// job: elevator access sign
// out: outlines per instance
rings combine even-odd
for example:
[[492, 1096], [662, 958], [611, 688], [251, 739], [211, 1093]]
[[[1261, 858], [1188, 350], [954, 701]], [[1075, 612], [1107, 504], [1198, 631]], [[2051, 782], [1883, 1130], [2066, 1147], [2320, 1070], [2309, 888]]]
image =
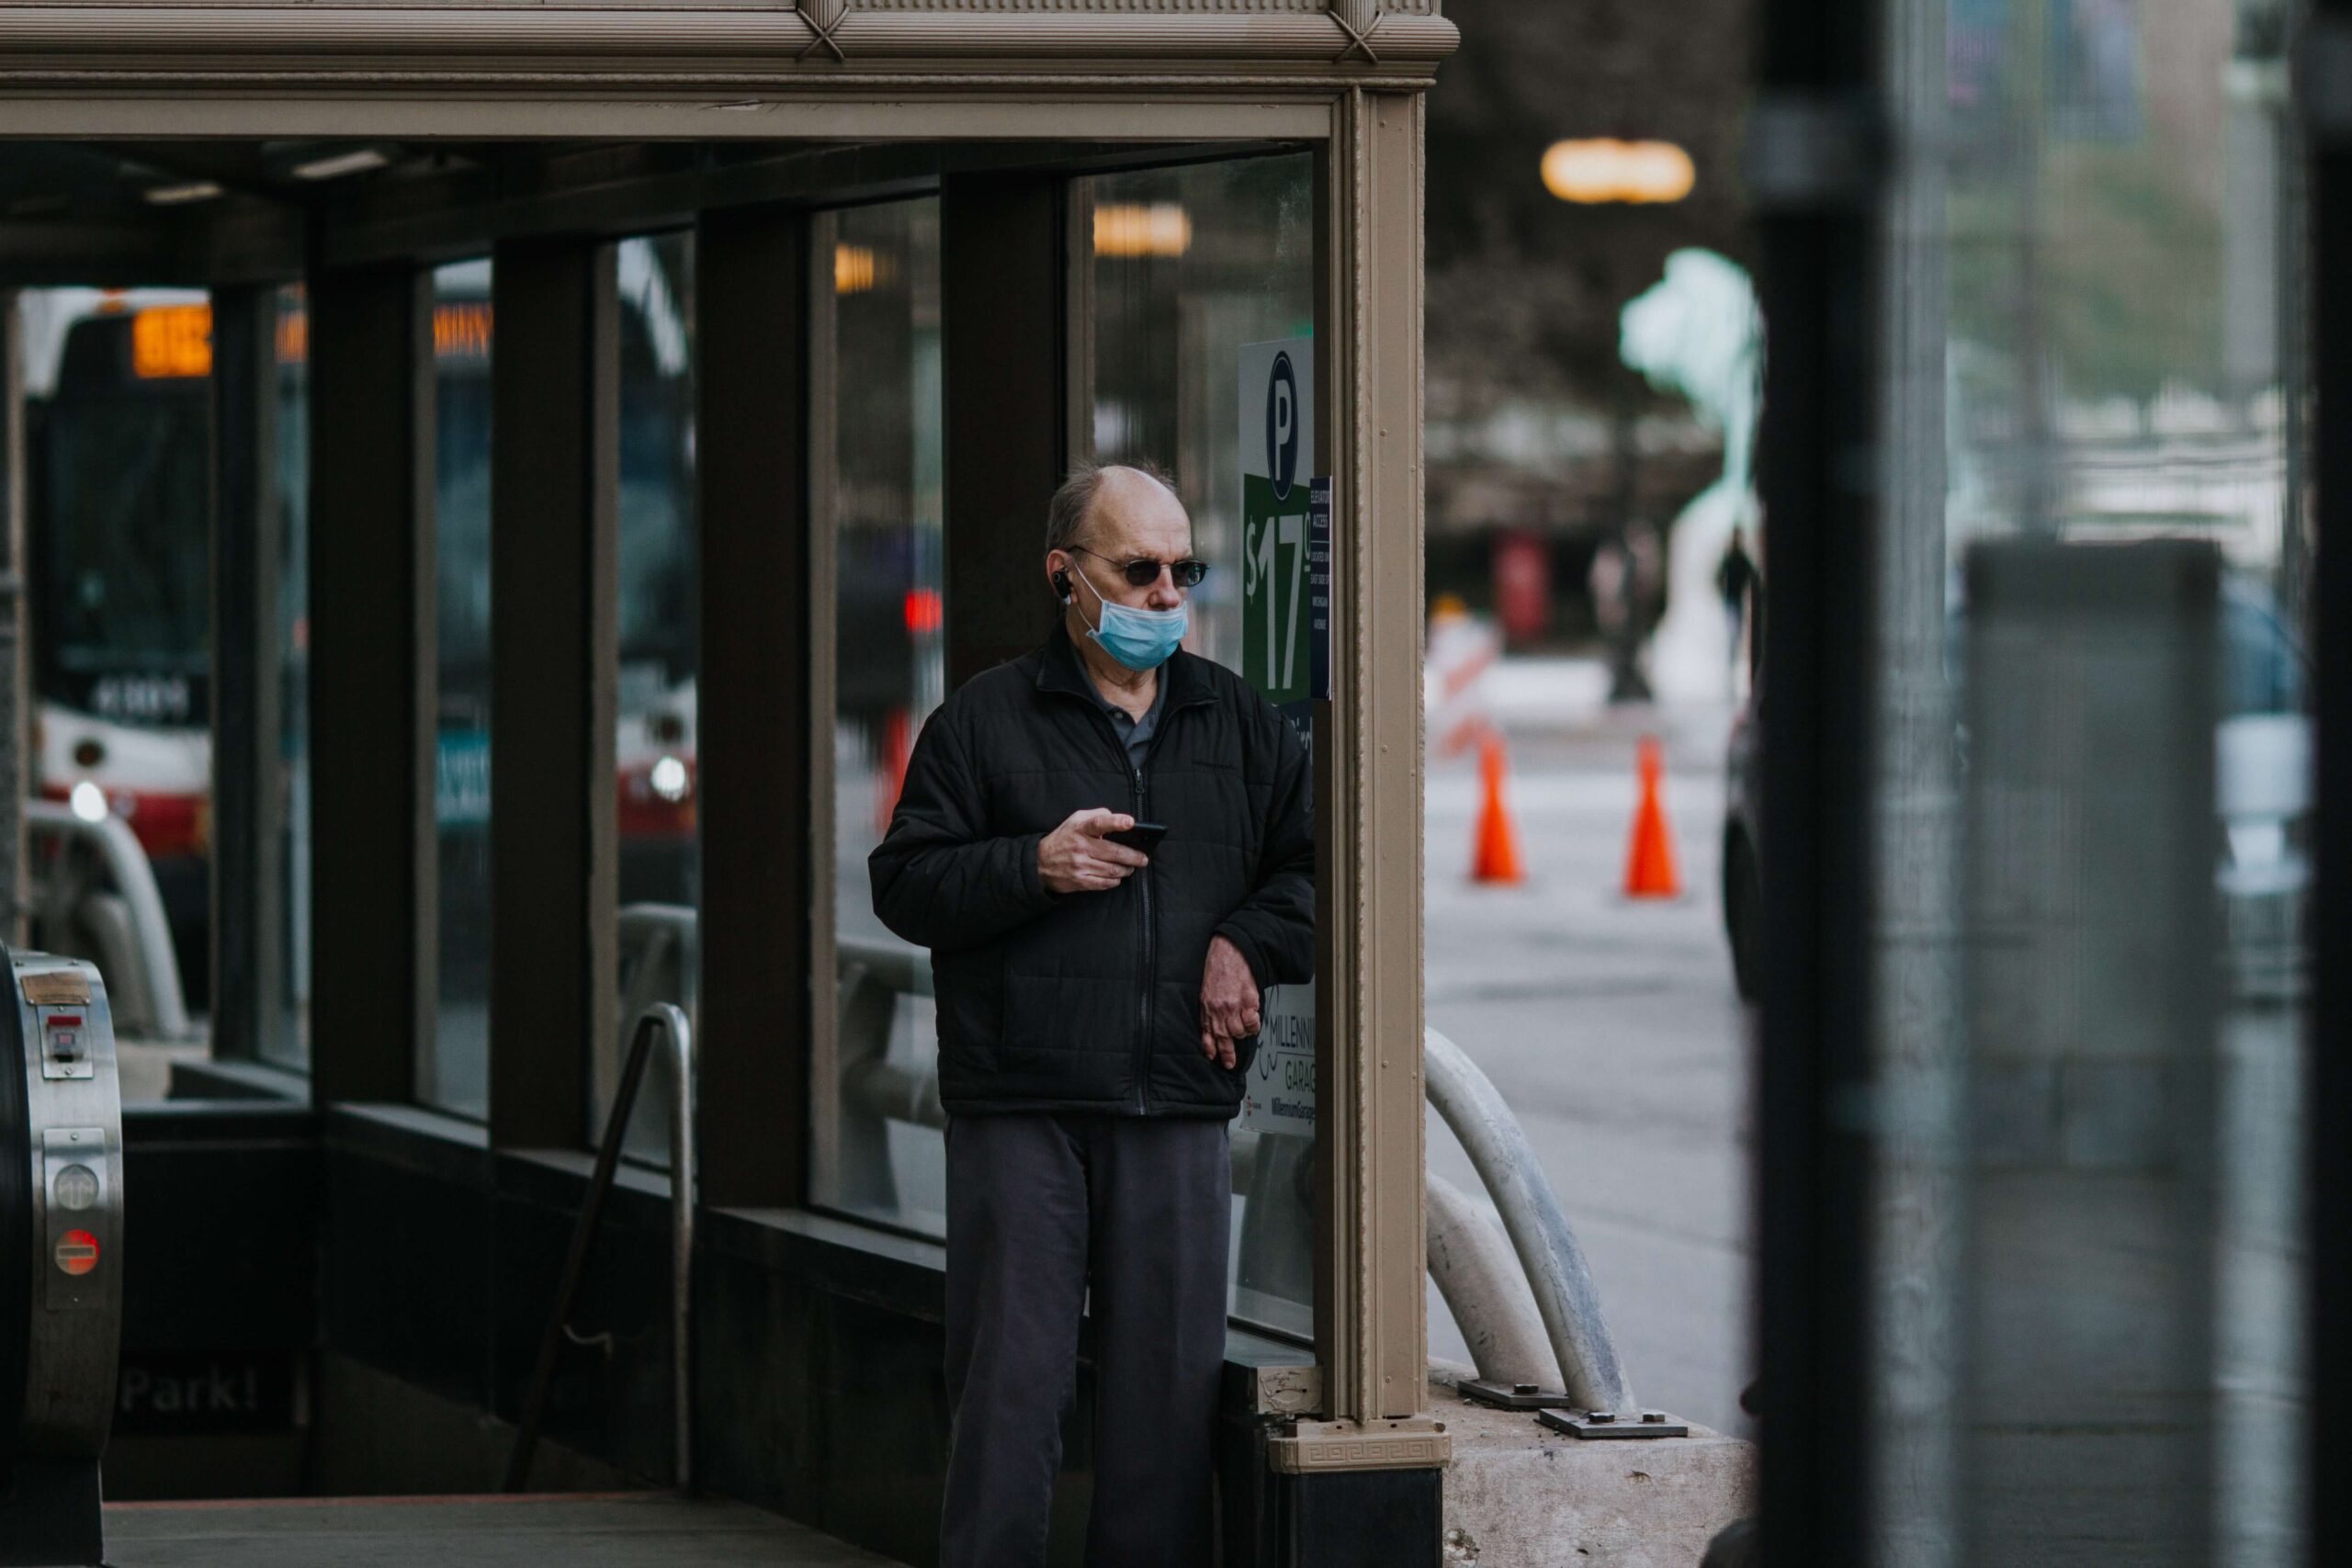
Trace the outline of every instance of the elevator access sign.
[[1313, 339], [1302, 337], [1244, 345], [1239, 352], [1238, 446], [1241, 491], [1242, 674], [1278, 706], [1329, 696], [1328, 663], [1329, 597], [1329, 507], [1317, 508]]

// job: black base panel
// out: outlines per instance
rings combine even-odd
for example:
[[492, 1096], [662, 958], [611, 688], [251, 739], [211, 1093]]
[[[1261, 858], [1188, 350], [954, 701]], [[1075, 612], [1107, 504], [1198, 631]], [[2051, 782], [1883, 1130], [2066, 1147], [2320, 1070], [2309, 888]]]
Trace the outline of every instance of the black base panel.
[[1290, 1529], [1284, 1568], [1430, 1568], [1442, 1560], [1442, 1470], [1425, 1469], [1353, 1472], [1279, 1477], [1278, 1483], [1288, 1494]]
[[19, 1461], [0, 1476], [0, 1568], [91, 1568], [104, 1562], [99, 1468], [95, 1461]]

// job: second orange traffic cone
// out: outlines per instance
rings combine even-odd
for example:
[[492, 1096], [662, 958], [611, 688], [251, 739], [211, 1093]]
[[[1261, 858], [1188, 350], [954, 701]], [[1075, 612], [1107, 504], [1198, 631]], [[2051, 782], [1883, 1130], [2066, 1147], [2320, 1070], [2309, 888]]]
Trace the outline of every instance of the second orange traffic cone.
[[1663, 769], [1661, 746], [1654, 737], [1643, 737], [1637, 750], [1641, 796], [1634, 818], [1623, 893], [1629, 898], [1677, 897], [1680, 893], [1672, 841], [1659, 795]]
[[1483, 795], [1475, 831], [1472, 880], [1479, 883], [1515, 885], [1525, 882], [1515, 830], [1502, 795], [1506, 766], [1502, 738], [1490, 730], [1484, 740], [1481, 760]]

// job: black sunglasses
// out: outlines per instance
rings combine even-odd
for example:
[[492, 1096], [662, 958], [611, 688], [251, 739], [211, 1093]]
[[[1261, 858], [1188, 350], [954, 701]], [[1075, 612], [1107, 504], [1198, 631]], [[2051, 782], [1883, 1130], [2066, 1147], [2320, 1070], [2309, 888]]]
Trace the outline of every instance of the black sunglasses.
[[1186, 558], [1166, 563], [1148, 558], [1140, 558], [1121, 562], [1082, 547], [1070, 547], [1075, 550], [1117, 566], [1129, 585], [1136, 588], [1148, 587], [1157, 581], [1164, 567], [1176, 585], [1187, 589], [1198, 586], [1209, 570], [1208, 563], [1194, 558]]

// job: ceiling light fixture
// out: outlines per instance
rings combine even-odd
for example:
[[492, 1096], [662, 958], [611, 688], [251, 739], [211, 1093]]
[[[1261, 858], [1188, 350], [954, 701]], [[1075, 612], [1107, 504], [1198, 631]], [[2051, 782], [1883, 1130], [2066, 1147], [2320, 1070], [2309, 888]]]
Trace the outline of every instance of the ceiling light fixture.
[[223, 186], [208, 180], [196, 180], [181, 183], [150, 187], [143, 192], [143, 199], [150, 204], [159, 206], [172, 206], [215, 199], [223, 194]]
[[370, 149], [360, 149], [334, 154], [293, 165], [290, 172], [296, 178], [305, 180], [325, 180], [379, 169], [388, 165], [389, 160], [382, 152]]

